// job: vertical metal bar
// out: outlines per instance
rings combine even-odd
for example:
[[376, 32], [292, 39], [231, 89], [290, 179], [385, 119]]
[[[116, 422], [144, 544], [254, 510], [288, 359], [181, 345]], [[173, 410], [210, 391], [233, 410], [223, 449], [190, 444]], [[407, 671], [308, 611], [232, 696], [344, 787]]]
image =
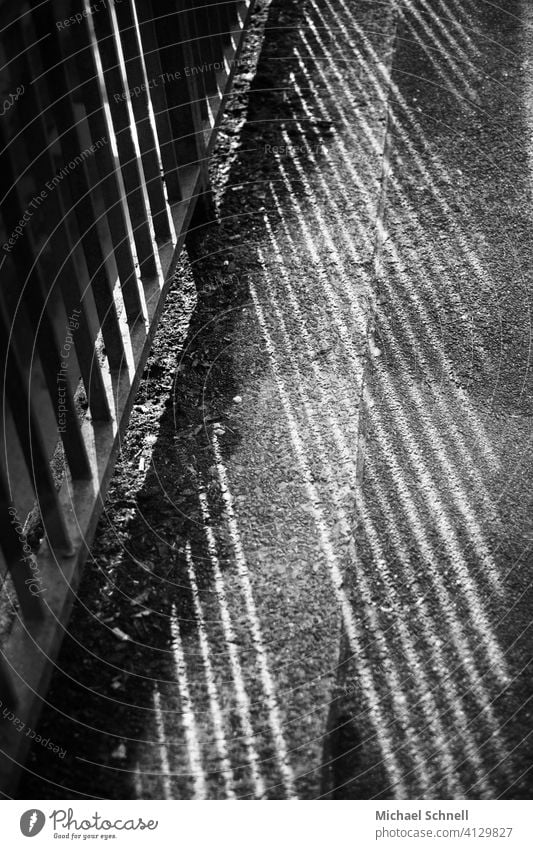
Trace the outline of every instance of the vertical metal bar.
[[[197, 201], [194, 217], [196, 221], [209, 221], [214, 217], [213, 204], [213, 196], [209, 173], [209, 166], [207, 153], [211, 135], [211, 127], [209, 123], [204, 121], [203, 111], [206, 116], [208, 105], [204, 81], [196, 75], [191, 74], [187, 79], [188, 88], [195, 133], [195, 140], [197, 151], [197, 160], [201, 174], [200, 192]], [[197, 61], [198, 47], [195, 37], [193, 4], [192, 0], [183, 0], [186, 10], [182, 15], [181, 35], [183, 42], [184, 61], [190, 66], [194, 66]], [[202, 104], [206, 105], [206, 109], [202, 111]]]
[[182, 38], [184, 38], [184, 52], [191, 70], [190, 77], [190, 82], [198, 94], [196, 101], [199, 107], [202, 121], [207, 123], [206, 131], [210, 128], [209, 90], [206, 81], [206, 74], [200, 70], [207, 63], [208, 55], [204, 52], [205, 44], [205, 29], [203, 32], [201, 27], [205, 25], [205, 15], [195, 8], [194, 0], [184, 0], [185, 10], [183, 14], [182, 31]]
[[232, 26], [231, 15], [231, 4], [226, 0], [218, 0], [217, 5], [219, 12], [219, 17], [221, 21], [221, 31], [223, 42], [229, 44], [231, 40], [231, 35], [230, 35]]
[[192, 0], [192, 6], [193, 10], [189, 17], [189, 28], [196, 37], [192, 43], [193, 50], [198, 61], [198, 66], [201, 70], [199, 74], [205, 89], [207, 99], [217, 94], [216, 73], [213, 66], [216, 61], [216, 57], [214, 49], [214, 28], [215, 16], [213, 8], [206, 0]]
[[[48, 295], [44, 282], [40, 276], [38, 267], [33, 263], [34, 249], [27, 240], [28, 234], [23, 234], [24, 249], [20, 251], [16, 268], [9, 257], [2, 264], [2, 285], [14, 293], [20, 294], [21, 300], [26, 309], [32, 330], [36, 349], [41, 363], [51, 398], [58, 398], [58, 381], [61, 370], [60, 344], [49, 312]], [[70, 381], [65, 381], [61, 388], [62, 410], [58, 402], [53, 405], [58, 430], [65, 448], [66, 457], [73, 479], [90, 479], [91, 470], [77, 412]], [[11, 233], [24, 212], [17, 198], [13, 198], [10, 203], [11, 211], [9, 230]], [[0, 193], [4, 194], [5, 183], [0, 175]], [[3, 175], [9, 175], [8, 170], [2, 167], [0, 158], [0, 168]]]
[[224, 67], [224, 53], [225, 49], [224, 44], [226, 36], [225, 35], [226, 29], [221, 4], [216, 0], [212, 8], [212, 13], [214, 17], [214, 23], [213, 32], [215, 59], [216, 63], [220, 64], [222, 70]]
[[0, 654], [0, 692], [3, 704], [9, 709], [12, 710], [17, 707], [17, 699], [11, 676], [3, 655]]
[[[59, 285], [68, 313], [80, 309], [79, 328], [75, 336], [75, 345], [91, 412], [95, 419], [109, 420], [111, 416], [107, 394], [95, 348], [97, 330], [92, 313], [90, 293], [83, 287], [88, 275], [72, 235], [69, 219], [70, 211], [65, 210], [60, 193], [49, 183], [56, 169], [50, 152], [51, 144], [45, 120], [37, 104], [33, 83], [28, 66], [20, 60], [20, 55], [10, 52], [10, 70], [25, 87], [25, 98], [21, 99], [18, 110], [12, 110], [0, 136], [4, 142], [0, 157], [2, 165], [0, 180], [4, 179], [4, 207], [7, 215], [13, 216], [13, 209], [23, 209], [27, 224], [12, 251], [16, 263], [20, 261], [21, 251], [30, 248], [31, 258], [47, 288], [46, 295]], [[11, 39], [5, 45], [13, 48]], [[30, 192], [27, 184], [32, 182], [33, 186]]]
[[[197, 134], [200, 124], [198, 104], [194, 100], [190, 86], [190, 79], [186, 74], [186, 67], [190, 65], [190, 58], [185, 56], [184, 48], [187, 35], [183, 30], [185, 19], [185, 12], [176, 13], [176, 4], [171, 0], [158, 0], [155, 21], [155, 30], [159, 48], [160, 60], [165, 83], [165, 90], [173, 136], [176, 144], [176, 155], [179, 166], [196, 165], [201, 158]], [[173, 19], [180, 23], [173, 32], [170, 24]]]

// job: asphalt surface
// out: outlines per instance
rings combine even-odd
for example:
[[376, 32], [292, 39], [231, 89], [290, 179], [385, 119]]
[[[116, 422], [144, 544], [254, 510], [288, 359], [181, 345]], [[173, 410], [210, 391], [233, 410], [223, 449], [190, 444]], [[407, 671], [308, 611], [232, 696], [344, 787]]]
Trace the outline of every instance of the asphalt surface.
[[[533, 527], [531, 500], [533, 390], [531, 372], [532, 169], [533, 73], [532, 15], [525, 2], [492, 3], [469, 0], [304, 0], [273, 0], [251, 95], [238, 101], [222, 152], [234, 151], [219, 186], [219, 223], [198, 234], [183, 274], [189, 299], [176, 295], [166, 315], [140, 407], [145, 419], [135, 419], [42, 720], [43, 729], [69, 751], [64, 762], [52, 762], [35, 747], [21, 789], [22, 797], [209, 798], [525, 798], [531, 794], [530, 622]], [[176, 331], [175, 317], [191, 310], [186, 339]]]

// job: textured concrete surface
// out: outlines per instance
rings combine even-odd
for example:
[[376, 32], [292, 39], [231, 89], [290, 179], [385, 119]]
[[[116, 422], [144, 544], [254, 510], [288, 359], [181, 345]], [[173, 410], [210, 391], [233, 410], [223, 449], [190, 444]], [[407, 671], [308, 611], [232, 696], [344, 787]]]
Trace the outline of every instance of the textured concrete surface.
[[[470, 0], [361, 0], [273, 0], [250, 100], [239, 100], [246, 119], [220, 194], [220, 224], [206, 229], [190, 256], [198, 297], [185, 342], [171, 336], [172, 311], [155, 348], [153, 439], [130, 435], [89, 573], [42, 722], [70, 752], [64, 764], [50, 764], [36, 748], [21, 792], [29, 795], [161, 798], [527, 798], [531, 758], [528, 665], [531, 652], [531, 427], [533, 402], [530, 366], [532, 15], [520, 0], [498, 5]], [[147, 471], [134, 480], [139, 453], [147, 457]]]

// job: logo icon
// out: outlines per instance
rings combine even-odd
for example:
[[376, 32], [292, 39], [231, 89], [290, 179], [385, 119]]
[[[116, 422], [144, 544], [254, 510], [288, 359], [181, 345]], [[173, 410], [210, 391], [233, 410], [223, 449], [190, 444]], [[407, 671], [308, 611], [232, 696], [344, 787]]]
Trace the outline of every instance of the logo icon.
[[37, 809], [31, 809], [22, 814], [20, 821], [20, 828], [23, 835], [27, 837], [33, 837], [40, 833], [44, 826], [46, 821], [45, 813]]

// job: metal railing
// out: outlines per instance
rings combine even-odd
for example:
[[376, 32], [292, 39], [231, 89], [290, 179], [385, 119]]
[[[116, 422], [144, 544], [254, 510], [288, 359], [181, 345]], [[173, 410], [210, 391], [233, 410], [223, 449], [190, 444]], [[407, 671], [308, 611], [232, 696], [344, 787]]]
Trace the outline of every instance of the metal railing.
[[[12, 787], [29, 741], [14, 727], [14, 718], [28, 726], [34, 725], [57, 653], [121, 439], [175, 267], [193, 216], [209, 206], [208, 162], [253, 2], [180, 0], [36, 0], [16, 3], [6, 0], [0, 4], [1, 52], [0, 159], [0, 362], [2, 366], [0, 480], [0, 546], [3, 576], [15, 616], [0, 651], [0, 786]], [[41, 543], [29, 545], [28, 531], [36, 522]]]

